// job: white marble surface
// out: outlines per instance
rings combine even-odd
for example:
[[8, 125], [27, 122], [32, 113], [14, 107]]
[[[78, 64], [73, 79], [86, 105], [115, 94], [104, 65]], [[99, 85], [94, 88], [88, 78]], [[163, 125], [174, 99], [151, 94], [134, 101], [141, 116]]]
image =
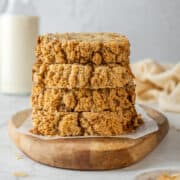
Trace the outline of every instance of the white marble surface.
[[[35, 162], [23, 155], [23, 159], [17, 160], [16, 155], [20, 155], [22, 154], [14, 145], [10, 140], [7, 133], [7, 123], [10, 118], [12, 114], [18, 111], [29, 107], [29, 97], [24, 97], [6, 96], [0, 95], [0, 180], [17, 180], [21, 179], [32, 180], [44, 180], [48, 179], [55, 180], [59, 179], [62, 180], [93, 180], [91, 179], [98, 180], [107, 180], [111, 179], [116, 180], [129, 180], [134, 179], [135, 176], [142, 172], [148, 171], [154, 169], [180, 169], [180, 155], [179, 157], [180, 149], [180, 132], [171, 127], [171, 129], [168, 135], [158, 147], [150, 154], [146, 158], [140, 162], [127, 168], [119, 170], [103, 171], [78, 171], [66, 170], [54, 168], [49, 167]], [[173, 126], [179, 123], [180, 119], [180, 115], [174, 114], [166, 113], [169, 118], [171, 124], [172, 121]], [[26, 177], [14, 177], [12, 172], [24, 172], [29, 175]]]

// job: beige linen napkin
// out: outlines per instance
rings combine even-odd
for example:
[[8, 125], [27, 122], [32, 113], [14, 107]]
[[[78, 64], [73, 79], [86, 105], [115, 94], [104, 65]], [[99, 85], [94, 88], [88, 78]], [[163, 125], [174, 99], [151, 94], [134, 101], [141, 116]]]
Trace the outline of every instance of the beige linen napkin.
[[180, 63], [179, 63], [175, 65], [163, 65], [159, 64], [151, 59], [146, 59], [131, 65], [132, 66], [132, 70], [136, 78], [136, 89], [137, 101], [140, 102], [146, 103], [157, 102], [160, 108], [165, 111], [169, 111], [176, 112], [180, 113]]

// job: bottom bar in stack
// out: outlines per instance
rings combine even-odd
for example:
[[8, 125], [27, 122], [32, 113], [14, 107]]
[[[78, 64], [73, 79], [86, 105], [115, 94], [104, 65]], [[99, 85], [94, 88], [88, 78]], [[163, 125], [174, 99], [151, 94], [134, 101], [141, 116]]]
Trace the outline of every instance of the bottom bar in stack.
[[125, 134], [133, 131], [140, 126], [143, 122], [140, 116], [136, 112], [135, 108], [134, 107], [127, 109], [122, 109], [122, 111], [114, 112], [105, 111], [103, 112], [55, 112], [53, 113], [45, 111], [37, 110], [33, 110], [32, 116], [33, 120], [33, 128], [30, 132], [41, 135], [48, 135], [53, 136], [51, 135], [70, 136], [90, 136], [94, 135], [101, 136], [109, 136]]

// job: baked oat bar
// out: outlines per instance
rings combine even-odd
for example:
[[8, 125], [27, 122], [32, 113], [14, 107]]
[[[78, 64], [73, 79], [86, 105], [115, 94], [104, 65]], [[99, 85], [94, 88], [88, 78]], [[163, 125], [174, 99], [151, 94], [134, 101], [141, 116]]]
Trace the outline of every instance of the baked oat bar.
[[94, 65], [90, 65], [68, 64], [53, 64], [49, 65], [45, 64], [35, 64], [33, 67], [33, 82], [36, 84], [45, 85], [46, 88], [70, 88], [68, 89], [75, 88], [90, 88], [94, 89], [105, 88], [120, 88], [133, 81], [133, 76], [129, 68], [123, 67], [119, 65], [115, 64], [103, 65], [98, 66]]
[[98, 65], [102, 64], [113, 63], [117, 63], [123, 65], [129, 64], [130, 44], [127, 38], [123, 35], [115, 33], [68, 33], [60, 34], [49, 34], [43, 35], [38, 37], [37, 43], [36, 52], [37, 63], [54, 63], [67, 64], [78, 63], [83, 64], [90, 63]]
[[80, 112], [84, 111], [88, 112], [88, 111], [92, 112], [109, 111], [118, 111], [122, 109], [123, 108], [127, 108], [132, 107], [135, 103], [135, 85], [133, 84], [129, 84], [121, 88], [109, 89], [70, 89], [72, 90], [66, 89], [47, 89], [42, 86], [39, 85], [33, 86], [32, 91], [31, 100], [31, 104], [34, 109], [44, 110], [50, 112], [57, 111]]
[[125, 109], [117, 112], [107, 112], [109, 111], [101, 112], [83, 112], [79, 113], [75, 112], [57, 112], [51, 113], [44, 111], [33, 110], [32, 116], [33, 120], [33, 129], [30, 131], [33, 133], [42, 135], [46, 135], [75, 136], [87, 136], [91, 135], [104, 136], [118, 135], [126, 133], [131, 132], [141, 125], [142, 123], [141, 117], [137, 115], [134, 107], [129, 109]]

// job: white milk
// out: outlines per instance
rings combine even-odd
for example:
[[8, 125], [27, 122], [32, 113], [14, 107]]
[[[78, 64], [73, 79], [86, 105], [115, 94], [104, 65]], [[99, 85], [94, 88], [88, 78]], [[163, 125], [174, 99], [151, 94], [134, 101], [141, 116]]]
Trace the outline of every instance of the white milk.
[[11, 15], [3, 15], [0, 19], [1, 23], [0, 24], [0, 48], [1, 46], [0, 53], [0, 76], [1, 80], [0, 86], [1, 92], [9, 94], [29, 94], [31, 89], [32, 75], [32, 66], [35, 59], [35, 53], [34, 53], [37, 35], [38, 35], [38, 16], [25, 16], [21, 15], [17, 16]]

